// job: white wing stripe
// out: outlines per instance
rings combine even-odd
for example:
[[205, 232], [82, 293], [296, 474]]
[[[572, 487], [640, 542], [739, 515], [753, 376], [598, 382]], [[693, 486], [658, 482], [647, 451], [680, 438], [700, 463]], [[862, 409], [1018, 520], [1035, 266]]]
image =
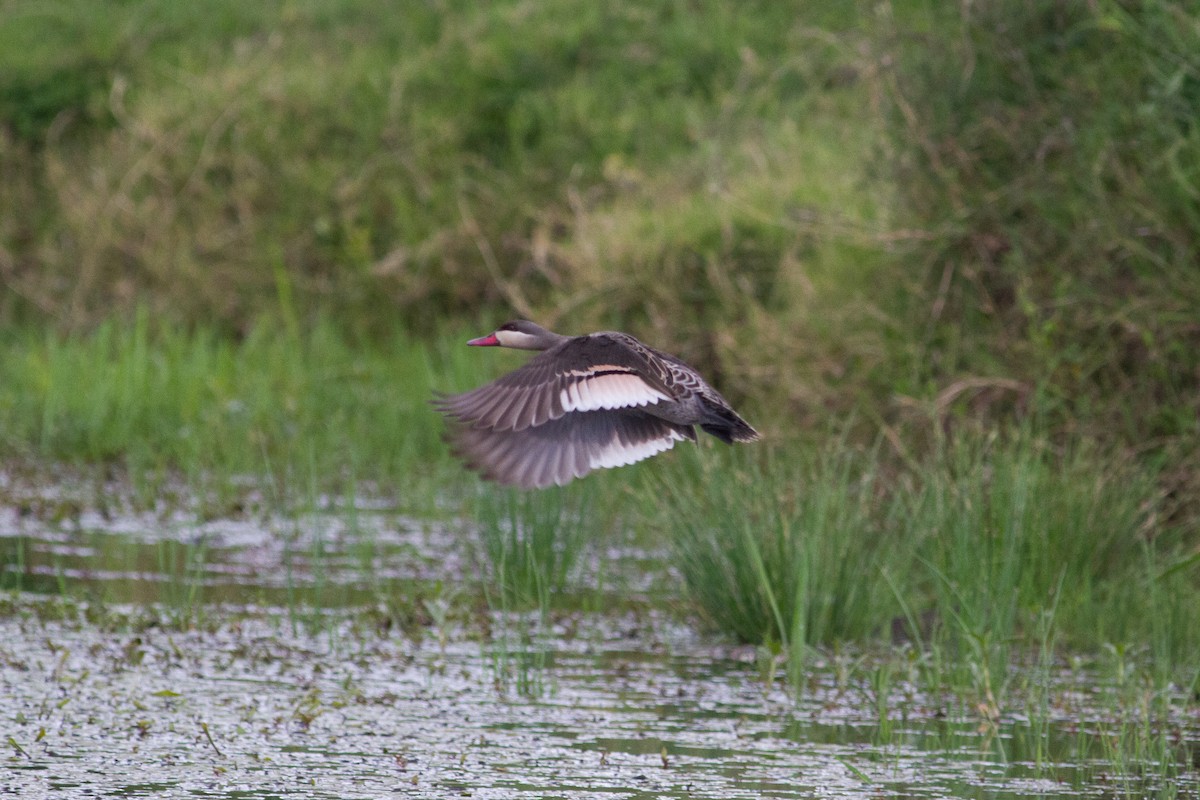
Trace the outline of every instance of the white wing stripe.
[[602, 379], [593, 379], [588, 382], [600, 385], [603, 389], [607, 403], [606, 408], [612, 408], [624, 398], [636, 398], [640, 400], [636, 385], [631, 386], [629, 377], [624, 375], [606, 376]]
[[603, 380], [595, 378], [585, 379], [582, 383], [591, 387], [595, 398], [597, 408], [612, 409], [619, 400], [619, 396], [615, 384], [621, 377], [614, 377]]
[[579, 396], [581, 401], [581, 408], [591, 408], [596, 406], [596, 399], [591, 387], [587, 381], [580, 381], [572, 385]]
[[576, 370], [566, 375], [578, 379], [570, 382], [560, 390], [559, 399], [564, 412], [591, 411], [642, 406], [670, 400], [667, 396], [649, 385], [639, 377], [631, 373], [581, 374]]
[[631, 464], [672, 448], [675, 442], [685, 438], [677, 432], [672, 430], [658, 438], [634, 444], [624, 444], [616, 436], [609, 442], [590, 455], [590, 467], [595, 468], [612, 468]]

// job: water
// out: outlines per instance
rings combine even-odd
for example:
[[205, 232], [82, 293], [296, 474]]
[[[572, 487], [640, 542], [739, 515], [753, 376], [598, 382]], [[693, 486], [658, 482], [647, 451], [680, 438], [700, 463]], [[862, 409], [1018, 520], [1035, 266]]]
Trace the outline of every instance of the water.
[[[174, 498], [143, 508], [135, 507], [123, 486], [105, 488], [106, 504], [102, 510], [89, 503], [94, 492], [71, 491], [61, 486], [14, 489], [0, 472], [0, 587], [57, 593], [65, 586], [103, 596], [106, 601], [148, 603], [168, 599], [197, 603], [288, 605], [304, 602], [321, 606], [353, 607], [378, 601], [381, 596], [410, 593], [414, 586], [470, 583], [489, 568], [481, 542], [458, 519], [416, 519], [384, 501], [316, 497], [313, 510], [286, 517], [265, 509], [263, 498], [251, 493], [237, 503], [236, 514], [213, 518], [194, 509], [195, 503]], [[609, 586], [612, 592], [645, 596], [668, 574], [660, 554], [624, 545], [584, 553], [575, 576], [579, 587]]]
[[[479, 572], [476, 549], [457, 524], [411, 519], [384, 504], [356, 503], [356, 508], [285, 518], [257, 512], [207, 522], [177, 511], [95, 511], [82, 507], [60, 519], [8, 505], [0, 513], [0, 560], [8, 586], [21, 584], [0, 613], [0, 714], [8, 754], [0, 768], [0, 794], [25, 797], [151, 796], [241, 798], [509, 797], [552, 798], [963, 797], [984, 798], [1200, 795], [1194, 756], [1200, 732], [1194, 704], [1177, 697], [1171, 717], [1138, 727], [1140, 710], [1087, 666], [1062, 665], [1031, 680], [1029, 668], [1013, 666], [1014, 692], [994, 721], [964, 698], [923, 688], [915, 654], [827, 654], [812, 661], [802, 695], [785, 692], [762, 652], [721, 642], [649, 603], [609, 602], [662, 584], [668, 574], [652, 555], [628, 547], [592, 554], [577, 578], [584, 598], [601, 568], [611, 588], [577, 610], [549, 615], [502, 613], [451, 600]], [[418, 625], [390, 626], [371, 608], [393, 595], [416, 597]], [[1139, 744], [1131, 729], [1158, 731], [1174, 740], [1168, 749]]]
[[[17, 612], [1, 621], [3, 716], [11, 752], [0, 770], [0, 791], [20, 796], [136, 796], [365, 798], [386, 796], [463, 797], [729, 798], [734, 797], [1070, 797], [1114, 789], [1100, 762], [1094, 780], [1079, 784], [1080, 764], [998, 763], [991, 745], [970, 721], [939, 721], [924, 697], [906, 702], [909, 718], [889, 741], [881, 743], [874, 711], [853, 699], [862, 687], [839, 687], [827, 664], [800, 702], [762, 683], [747, 650], [714, 645], [689, 628], [654, 615], [570, 616], [559, 623], [551, 657], [536, 648], [504, 651], [466, 628], [418, 639], [362, 632], [345, 620], [318, 632], [293, 631], [275, 615], [243, 617], [205, 631], [142, 630], [111, 633], [79, 620], [51, 621]], [[522, 696], [511, 681], [521, 659], [538, 661], [535, 693]], [[992, 736], [1014, 743], [1018, 726], [1009, 723]], [[1186, 793], [1198, 789], [1193, 775], [1175, 785]]]

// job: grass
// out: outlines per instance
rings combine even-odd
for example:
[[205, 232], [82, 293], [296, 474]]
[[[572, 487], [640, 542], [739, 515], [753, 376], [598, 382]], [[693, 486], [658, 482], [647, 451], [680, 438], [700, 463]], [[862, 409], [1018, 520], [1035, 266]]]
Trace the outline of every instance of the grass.
[[[155, 312], [246, 328], [273, 294], [278, 270], [287, 273], [302, 309], [317, 301], [354, 327], [391, 323], [397, 308], [410, 326], [501, 299], [541, 302], [579, 268], [564, 262], [519, 274], [535, 238], [545, 234], [570, 249], [575, 220], [575, 193], [596, 194], [606, 208], [631, 183], [691, 173], [677, 191], [695, 197], [723, 154], [709, 150], [687, 159], [697, 141], [717, 136], [738, 147], [759, 113], [798, 114], [810, 103], [809, 88], [838, 66], [838, 47], [804, 31], [804, 24], [853, 25], [855, 13], [797, 16], [793, 8], [760, 2], [752, 15], [733, 3], [710, 2], [697, 14], [669, 2], [588, 9], [553, 1], [531, 16], [520, 3], [434, 7], [304, 2], [247, 9], [233, 2], [214, 3], [202, 15], [156, 0], [113, 9], [90, 0], [62, 0], [55, 9], [87, 30], [77, 54], [64, 58], [52, 15], [27, 2], [5, 7], [2, 28], [24, 46], [5, 49], [6, 82], [0, 82], [1, 159], [27, 180], [10, 189], [37, 198], [48, 213], [42, 224], [6, 228], [7, 240], [30, 234], [41, 257], [36, 270], [22, 255], [15, 264], [13, 307], [62, 316], [68, 325], [89, 324], [122, 302], [120, 276], [132, 277], [136, 288], [155, 286]], [[710, 222], [701, 259], [724, 248]], [[781, 69], [754, 59], [796, 49]], [[764, 245], [765, 258], [793, 237], [783, 233]], [[93, 165], [95, 182], [78, 182], [76, 168]], [[75, 277], [72, 288], [53, 288], [50, 275]], [[46, 86], [70, 87], [38, 105]], [[31, 156], [40, 169], [21, 168]]]
[[1181, 447], [1195, 463], [1197, 376], [1195, 311], [1200, 305], [1193, 270], [1200, 226], [1195, 200], [1200, 190], [1200, 136], [1193, 122], [1200, 93], [1200, 32], [1192, 5], [1175, 2], [1072, 4], [1055, 8], [1014, 0], [976, 10], [954, 7], [930, 8], [927, 31], [916, 40], [938, 37], [939, 45], [891, 50], [901, 62], [889, 79], [892, 104], [888, 128], [899, 224], [927, 232], [906, 248], [921, 276], [909, 282], [912, 319], [900, 325], [928, 358], [910, 361], [914, 382], [946, 383], [982, 369], [1039, 387], [1054, 424], [1164, 454]]
[[1198, 641], [1186, 618], [1200, 611], [1194, 577], [1170, 569], [1189, 555], [1192, 537], [1157, 517], [1161, 502], [1156, 475], [1084, 443], [1057, 449], [1030, 428], [1006, 436], [964, 433], [948, 440], [924, 461], [898, 466], [874, 451], [857, 451], [835, 443], [822, 450], [782, 447], [762, 460], [749, 456], [735, 467], [715, 461], [681, 460], [653, 487], [658, 523], [667, 533], [690, 594], [713, 625], [748, 642], [776, 643], [796, 661], [792, 678], [800, 686], [809, 649], [897, 638], [914, 642], [942, 681], [961, 686], [989, 708], [1004, 704], [1013, 661], [1073, 652], [1095, 652], [1107, 645], [1135, 648], [1154, 670], [1157, 685], [1194, 679]]
[[555, 488], [543, 492], [525, 493], [513, 490], [497, 490], [489, 487], [479, 495], [468, 518], [478, 537], [483, 563], [492, 573], [485, 576], [485, 585], [497, 594], [490, 603], [504, 609], [537, 608], [544, 618], [556, 596], [564, 594], [569, 588], [568, 581], [587, 546], [601, 532], [591, 524], [590, 497], [582, 492]]
[[1175, 1], [1079, 4], [1057, 12], [1013, 0], [980, 13], [910, 1], [831, 8], [709, 0], [685, 11], [671, 1], [587, 9], [557, 0], [531, 14], [521, 2], [392, 6], [380, 3], [207, 4], [203, 14], [160, 0], [122, 4], [10, 2], [0, 16], [0, 154], [0, 203], [29, 212], [0, 218], [0, 319], [83, 333], [141, 307], [156, 320], [243, 338], [275, 323], [290, 332], [321, 324], [349, 342], [389, 346], [398, 328], [433, 342], [443, 327], [524, 314], [575, 330], [625, 326], [699, 366], [738, 402], [754, 396], [785, 425], [822, 426], [855, 410], [867, 441], [881, 420], [906, 438], [920, 434], [927, 402], [975, 419], [1003, 419], [1037, 391], [1054, 432], [1095, 436], [1174, 466], [1159, 473], [1174, 497], [1197, 497], [1195, 287], [1197, 135], [1192, 121], [1198, 83], [1194, 9]]
[[98, 22], [84, 38], [105, 67], [67, 60], [65, 78], [50, 70], [63, 49], [35, 48], [52, 21], [36, 4], [15, 3], [0, 12], [0, 28], [30, 45], [38, 59], [3, 48], [2, 83], [80, 85], [53, 113], [0, 104], [0, 162], [11, 179], [0, 189], [6, 203], [37, 213], [0, 220], [5, 285], [0, 318], [47, 325], [59, 332], [92, 330], [114, 313], [145, 308], [156, 320], [245, 337], [271, 319], [308, 326], [318, 316], [354, 341], [388, 342], [398, 327], [432, 341], [445, 322], [525, 315], [574, 329], [628, 326], [695, 363], [744, 383], [746, 393], [773, 391], [778, 377], [744, 367], [736, 354], [763, 337], [775, 338], [800, 379], [783, 388], [788, 400], [807, 401], [835, 354], [811, 364], [802, 343], [818, 331], [833, 340], [863, 327], [829, 309], [854, 307], [886, 242], [884, 187], [870, 187], [864, 168], [880, 132], [865, 121], [858, 11], [840, 11], [712, 2], [685, 13], [675, 3], [622, 4], [581, 13], [573, 3], [553, 2], [532, 15], [519, 3], [433, 7], [301, 2], [247, 9], [231, 1], [211, 4], [202, 16], [157, 0], [110, 8], [89, 0], [60, 0], [61, 15]]
[[862, 576], [880, 573], [886, 560], [898, 556], [867, 535], [874, 499], [873, 477], [867, 472], [855, 473], [854, 453], [840, 452], [827, 459], [815, 451], [798, 448], [769, 454], [764, 463], [752, 455], [728, 454], [741, 463], [733, 466], [709, 453], [687, 458], [653, 484], [644, 504], [659, 511], [654, 524], [665, 533], [686, 586], [697, 604], [718, 627], [746, 641], [778, 645], [791, 656], [795, 676], [803, 669], [805, 647], [814, 643], [856, 640], [874, 635], [890, 605], [884, 581], [864, 581]]
[[194, 488], [235, 491], [240, 479], [263, 479], [280, 505], [299, 504], [312, 484], [334, 491], [347, 485], [389, 482], [402, 502], [431, 508], [436, 499], [431, 471], [421, 467], [442, 452], [435, 412], [427, 405], [433, 391], [467, 383], [472, 372], [483, 368], [456, 344], [437, 351], [415, 345], [399, 333], [389, 346], [359, 347], [324, 320], [300, 335], [265, 321], [238, 343], [206, 330], [187, 331], [155, 325], [144, 311], [132, 325], [112, 322], [81, 338], [28, 329], [0, 336], [0, 369], [6, 377], [0, 396], [0, 450], [7, 459], [119, 466], [138, 482], [149, 481], [148, 497], [169, 477], [182, 474]]
[[[942, 662], [976, 665], [953, 679], [998, 696], [1011, 655], [1044, 645], [1053, 651], [1093, 652], [1106, 644], [1148, 649], [1170, 680], [1200, 646], [1188, 621], [1200, 610], [1200, 594], [1194, 589], [1194, 527], [1175, 515], [1154, 468], [1083, 438], [1057, 444], [1029, 423], [1008, 434], [971, 433], [968, 428], [937, 437], [928, 454], [897, 459], [889, 448], [860, 448], [846, 435], [830, 435], [822, 448], [787, 439], [752, 448], [688, 447], [636, 469], [595, 476], [579, 486], [527, 495], [484, 488], [447, 455], [429, 399], [434, 387], [456, 391], [508, 367], [510, 359], [460, 346], [458, 334], [433, 348], [398, 335], [387, 347], [356, 346], [328, 322], [283, 334], [265, 324], [237, 343], [201, 329], [190, 333], [154, 324], [144, 312], [131, 324], [109, 323], [82, 337], [13, 330], [0, 342], [0, 427], [4, 457], [31, 463], [109, 464], [131, 478], [150, 509], [181, 485], [207, 499], [199, 517], [235, 512], [246, 491], [267, 487], [259, 502], [289, 513], [318, 510], [319, 497], [378, 492], [393, 498], [399, 509], [440, 518], [458, 509], [475, 523], [497, 606], [509, 609], [569, 604], [569, 579], [587, 548], [626, 526], [665, 536], [691, 595], [716, 626], [739, 638], [791, 653], [801, 665], [806, 648], [901, 636], [942, 652]], [[46, 519], [69, 519], [104, 494], [84, 491], [35, 512]]]

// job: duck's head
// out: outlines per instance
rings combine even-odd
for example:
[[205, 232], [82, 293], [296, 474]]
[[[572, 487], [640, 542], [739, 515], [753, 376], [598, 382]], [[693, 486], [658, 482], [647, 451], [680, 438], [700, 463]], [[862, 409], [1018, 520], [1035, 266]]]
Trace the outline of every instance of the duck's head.
[[527, 350], [546, 350], [567, 338], [547, 330], [532, 322], [525, 320], [515, 320], [503, 324], [493, 332], [485, 336], [469, 340], [467, 344], [473, 346], [496, 346]]

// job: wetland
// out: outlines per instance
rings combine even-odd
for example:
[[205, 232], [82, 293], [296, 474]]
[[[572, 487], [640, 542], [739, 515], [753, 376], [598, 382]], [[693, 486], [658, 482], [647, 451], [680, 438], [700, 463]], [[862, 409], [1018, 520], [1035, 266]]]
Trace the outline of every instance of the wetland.
[[0, 788], [17, 796], [337, 797], [960, 797], [1193, 796], [1199, 789], [1195, 762], [1200, 733], [1194, 696], [1175, 684], [1154, 685], [1145, 652], [1013, 660], [997, 679], [1001, 703], [987, 708], [975, 692], [956, 689], [937, 653], [909, 641], [811, 648], [796, 682], [777, 648], [739, 643], [685, 610], [686, 590], [666, 547], [643, 547], [630, 540], [582, 545], [550, 603], [530, 603], [503, 589], [488, 540], [463, 521], [416, 519], [380, 498], [318, 498], [315, 510], [293, 514], [266, 511], [248, 490], [237, 515], [214, 519], [178, 493], [169, 507], [141, 508], [113, 483], [102, 490], [112, 500], [104, 512], [80, 502], [79, 481], [41, 493], [6, 476], [7, 496], [24, 498], [0, 510], [0, 547], [7, 556], [0, 619], [0, 671], [7, 747]]
[[[1184, 0], [950, 3], [687, 2], [232, 0], [15, 0], [0, 3], [0, 766], [0, 794], [27, 797], [740, 797], [1197, 798], [1200, 715], [1200, 140], [1200, 12]], [[563, 487], [523, 495], [482, 483], [451, 458], [430, 398], [475, 387], [517, 367], [522, 354], [473, 352], [464, 341], [517, 316], [569, 333], [620, 329], [695, 366], [764, 436], [736, 451], [705, 441]]]

